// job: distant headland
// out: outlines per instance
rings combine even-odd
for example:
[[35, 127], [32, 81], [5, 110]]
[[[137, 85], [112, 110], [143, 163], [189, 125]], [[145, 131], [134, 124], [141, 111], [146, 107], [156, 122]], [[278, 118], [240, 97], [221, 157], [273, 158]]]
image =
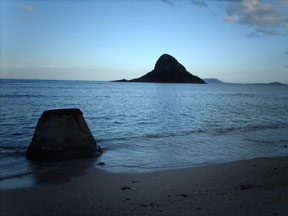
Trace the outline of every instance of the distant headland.
[[211, 84], [224, 84], [224, 82], [216, 78], [205, 78], [203, 79], [206, 83]]
[[238, 84], [242, 85], [240, 84], [245, 85], [272, 85], [279, 86], [277, 85], [282, 86], [287, 86], [287, 84], [282, 83], [278, 82], [262, 83], [236, 83], [224, 82], [216, 78], [203, 78], [204, 81], [208, 84]]
[[164, 54], [160, 56], [160, 57], [157, 61], [153, 70], [145, 75], [135, 79], [129, 80], [124, 79], [120, 80], [112, 81], [115, 82], [146, 82], [167, 83], [186, 83], [205, 84], [206, 82], [197, 76], [193, 75], [187, 71], [185, 67], [181, 64], [172, 56], [167, 54]]

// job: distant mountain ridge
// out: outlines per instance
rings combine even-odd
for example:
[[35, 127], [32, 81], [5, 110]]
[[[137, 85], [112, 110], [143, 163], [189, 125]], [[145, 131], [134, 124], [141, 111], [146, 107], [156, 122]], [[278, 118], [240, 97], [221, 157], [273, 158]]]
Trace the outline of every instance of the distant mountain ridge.
[[225, 83], [220, 80], [216, 78], [205, 78], [203, 79], [206, 83], [211, 84], [209, 83], [214, 84], [223, 84]]
[[280, 85], [287, 86], [287, 84], [284, 84], [279, 82], [263, 83], [236, 83], [224, 82], [216, 78], [203, 78], [204, 81], [208, 84], [235, 84], [250, 85]]
[[273, 82], [269, 83], [252, 83], [255, 85], [281, 85], [285, 86], [288, 84], [284, 84], [279, 82]]

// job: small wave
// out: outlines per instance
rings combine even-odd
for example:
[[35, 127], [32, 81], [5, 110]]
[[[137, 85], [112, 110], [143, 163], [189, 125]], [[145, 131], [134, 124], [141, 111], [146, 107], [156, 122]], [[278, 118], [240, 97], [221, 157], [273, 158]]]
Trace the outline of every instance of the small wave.
[[21, 157], [25, 156], [27, 147], [23, 146], [10, 146], [0, 145], [0, 155], [1, 159], [5, 158], [14, 157]]
[[193, 134], [207, 132], [207, 131], [200, 129], [198, 130], [184, 131], [174, 132], [176, 133], [167, 132], [151, 134], [147, 134], [142, 136], [138, 136], [122, 137], [117, 137], [105, 139], [97, 139], [96, 141], [99, 143], [115, 141], [127, 141], [133, 139], [157, 139], [173, 137], [182, 136], [187, 136]]
[[113, 124], [125, 124], [123, 122], [119, 121], [114, 121]]
[[214, 135], [220, 135], [236, 131], [240, 131], [247, 132], [260, 130], [271, 129], [281, 129], [288, 128], [288, 124], [284, 123], [282, 123], [280, 124], [261, 125], [250, 125], [237, 127], [233, 127], [221, 129], [217, 129], [214, 131]]
[[166, 165], [160, 164], [157, 166], [158, 165], [153, 165], [150, 163], [134, 165], [121, 164], [117, 165], [106, 165], [104, 169], [114, 172], [119, 173], [130, 172], [128, 173], [139, 172], [144, 172], [149, 171], [147, 172], [155, 171], [180, 169], [187, 168], [204, 166], [218, 164], [216, 163], [220, 163], [220, 160], [219, 162], [215, 161], [216, 162], [199, 162], [195, 163], [173, 164]]
[[114, 138], [102, 139], [98, 139], [96, 140], [98, 143], [112, 141], [125, 141], [130, 139], [134, 137], [116, 137]]
[[1, 157], [20, 157], [25, 156], [26, 152], [22, 151], [16, 151], [12, 152], [2, 152], [0, 153]]
[[268, 129], [281, 129], [288, 128], [288, 124], [283, 123], [281, 124], [262, 125], [254, 125], [248, 126], [244, 128], [247, 131], [255, 130]]
[[14, 95], [10, 94], [2, 94], [1, 96], [0, 94], [0, 98], [21, 98], [25, 97], [34, 98], [42, 98], [40, 97], [45, 98], [43, 97], [47, 98], [47, 95], [41, 95], [25, 94], [21, 95], [21, 94], [18, 95], [14, 94], [16, 95], [12, 94]]
[[252, 97], [259, 96], [259, 94], [256, 95], [255, 93], [236, 93], [232, 94], [228, 94], [229, 96], [233, 96], [237, 97], [241, 96], [246, 97]]
[[6, 150], [21, 150], [19, 149], [23, 150], [27, 148], [28, 147], [20, 146], [10, 146], [0, 145], [0, 151], [1, 149]]
[[26, 173], [21, 173], [13, 175], [4, 176], [0, 176], [0, 181], [3, 181], [4, 180], [16, 178], [28, 175], [33, 174], [33, 172], [24, 172]]
[[11, 135], [14, 136], [22, 136], [23, 134], [24, 133], [15, 132]]
[[136, 124], [141, 125], [150, 125], [154, 123], [155, 122], [149, 121], [141, 121]]
[[150, 169], [149, 165], [148, 167], [149, 163], [145, 164], [129, 165], [121, 164], [117, 165], [113, 165], [107, 166], [106, 164], [106, 168], [137, 168], [146, 169]]
[[151, 138], [149, 139], [153, 138], [151, 139], [157, 138], [155, 139], [161, 138], [172, 137], [179, 136], [175, 133], [171, 133], [163, 134], [165, 133], [160, 133], [158, 134], [149, 134], [143, 137], [144, 138]]
[[207, 132], [207, 131], [200, 129], [196, 130], [184, 131], [180, 131], [176, 133], [165, 133], [153, 134], [149, 134], [142, 137], [145, 138], [157, 138], [155, 139], [162, 138], [174, 137], [181, 136], [187, 136], [189, 135], [202, 133]]

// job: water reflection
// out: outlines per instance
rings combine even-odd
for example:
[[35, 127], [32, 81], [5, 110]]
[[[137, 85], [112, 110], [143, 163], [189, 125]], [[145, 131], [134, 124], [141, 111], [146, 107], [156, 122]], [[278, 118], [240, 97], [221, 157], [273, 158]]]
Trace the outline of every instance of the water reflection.
[[31, 162], [32, 169], [34, 174], [33, 175], [34, 180], [35, 184], [39, 185], [52, 184], [60, 184], [68, 182], [73, 178], [85, 174], [85, 170], [88, 168], [92, 167], [96, 160], [96, 158], [90, 158], [88, 159], [83, 159], [73, 160], [54, 162]]
[[85, 174], [86, 170], [94, 165], [97, 159], [98, 158], [90, 158], [88, 159], [81, 159], [64, 161], [50, 162], [43, 162], [29, 161], [28, 165], [30, 168], [31, 172], [24, 174], [20, 176], [15, 176], [12, 178], [5, 179], [1, 181], [1, 190], [39, 186], [53, 184], [62, 184], [70, 181], [74, 178]]

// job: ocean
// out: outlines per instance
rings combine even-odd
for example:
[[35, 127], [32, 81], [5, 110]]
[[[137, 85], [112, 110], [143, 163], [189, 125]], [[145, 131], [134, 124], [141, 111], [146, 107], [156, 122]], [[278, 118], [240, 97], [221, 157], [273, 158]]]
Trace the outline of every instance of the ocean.
[[[276, 85], [228, 84], [174, 84], [152, 83], [126, 83], [83, 81], [8, 80], [2, 79], [0, 83], [0, 177], [2, 188], [30, 185], [32, 181], [41, 182], [41, 174], [56, 167], [65, 167], [65, 171], [70, 172], [73, 167], [79, 166], [77, 160], [71, 162], [60, 162], [38, 163], [28, 161], [25, 157], [26, 150], [32, 139], [36, 124], [43, 111], [51, 109], [70, 108], [80, 108], [89, 127], [97, 143], [104, 149], [102, 157], [86, 160], [85, 166], [77, 170], [77, 174], [71, 172], [70, 177], [84, 172], [87, 167], [94, 166], [109, 172], [143, 172], [206, 165], [261, 157], [288, 156], [288, 86]], [[98, 162], [104, 162], [105, 166], [97, 166]]]

